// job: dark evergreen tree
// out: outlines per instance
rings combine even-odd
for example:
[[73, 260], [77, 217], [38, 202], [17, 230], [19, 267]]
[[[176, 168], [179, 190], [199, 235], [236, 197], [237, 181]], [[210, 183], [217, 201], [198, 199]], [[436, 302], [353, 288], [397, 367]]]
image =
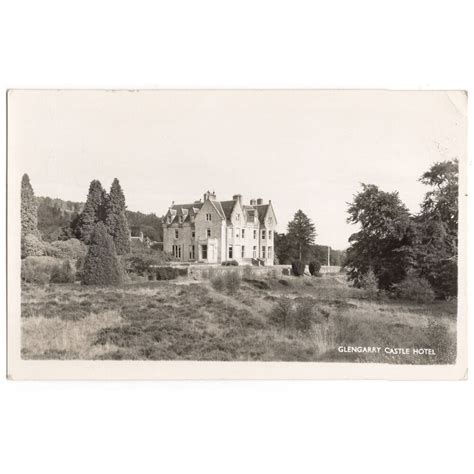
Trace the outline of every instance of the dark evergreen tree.
[[292, 261], [298, 258], [298, 252], [295, 247], [293, 243], [288, 238], [287, 234], [275, 232], [274, 239], [275, 250], [275, 254], [278, 259], [278, 264], [291, 264]]
[[298, 259], [301, 260], [304, 254], [314, 242], [316, 235], [316, 229], [310, 218], [309, 219], [302, 210], [298, 210], [293, 219], [288, 225], [288, 232], [287, 237], [291, 245], [295, 247], [298, 253]]
[[119, 285], [123, 280], [123, 272], [117, 257], [114, 243], [112, 238], [107, 232], [107, 230], [103, 222], [98, 222], [95, 226], [91, 234], [89, 247], [82, 272], [82, 283], [86, 285]]
[[130, 252], [130, 231], [125, 212], [126, 208], [125, 197], [119, 182], [117, 178], [115, 178], [112, 184], [106, 205], [106, 218], [105, 222], [109, 234], [113, 237], [117, 253], [120, 255], [126, 254]]
[[105, 221], [105, 211], [107, 199], [106, 193], [102, 187], [101, 183], [97, 180], [93, 180], [90, 184], [89, 191], [84, 208], [79, 217], [75, 231], [77, 238], [88, 244], [96, 223]]
[[37, 217], [38, 209], [37, 202], [30, 181], [28, 174], [25, 173], [22, 178], [21, 187], [21, 233], [22, 237], [30, 234], [39, 238], [40, 236], [38, 229], [38, 215]]

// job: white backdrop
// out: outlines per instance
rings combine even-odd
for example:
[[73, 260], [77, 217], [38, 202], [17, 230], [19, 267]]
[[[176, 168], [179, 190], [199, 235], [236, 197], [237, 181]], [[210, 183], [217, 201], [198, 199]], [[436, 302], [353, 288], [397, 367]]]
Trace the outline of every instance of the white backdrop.
[[[474, 393], [472, 382], [342, 382], [21, 383], [2, 380], [0, 384], [1, 469], [7, 473], [184, 472], [315, 472], [472, 472], [472, 441]], [[473, 23], [468, 1], [316, 2], [245, 1], [103, 2], [84, 0], [79, 2], [14, 0], [0, 6], [1, 88], [16, 87], [172, 88], [199, 87], [289, 88], [296, 87], [333, 88], [401, 88], [472, 89], [474, 77], [472, 65]], [[0, 215], [2, 246], [5, 238], [3, 202]], [[5, 129], [5, 110], [0, 115], [0, 125]], [[5, 169], [1, 166], [1, 182], [5, 182]], [[5, 341], [4, 324], [0, 338]]]

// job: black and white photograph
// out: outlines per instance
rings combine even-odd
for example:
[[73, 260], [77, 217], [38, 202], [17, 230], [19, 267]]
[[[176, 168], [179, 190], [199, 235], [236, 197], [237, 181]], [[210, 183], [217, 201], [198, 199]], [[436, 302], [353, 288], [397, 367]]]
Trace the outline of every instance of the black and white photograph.
[[[276, 371], [266, 375], [279, 377], [277, 363], [285, 364], [285, 377], [305, 367], [304, 377], [318, 377], [318, 367], [337, 376], [351, 373], [354, 366], [377, 368], [379, 376], [391, 367], [443, 370], [442, 378], [463, 378], [465, 369], [465, 278], [462, 258], [465, 242], [463, 187], [466, 162], [467, 94], [462, 91], [199, 90], [85, 91], [10, 90], [8, 94], [9, 242], [10, 285], [18, 292], [18, 306], [10, 306], [9, 321], [12, 377], [19, 366], [30, 367], [28, 377], [45, 376], [49, 362], [69, 361], [72, 375], [78, 362], [86, 371], [112, 360], [117, 371], [131, 362], [203, 363], [189, 366], [200, 377], [200, 367], [219, 367], [218, 377], [245, 377], [256, 368], [262, 377], [269, 362]], [[161, 370], [157, 365], [152, 377], [160, 378]]]

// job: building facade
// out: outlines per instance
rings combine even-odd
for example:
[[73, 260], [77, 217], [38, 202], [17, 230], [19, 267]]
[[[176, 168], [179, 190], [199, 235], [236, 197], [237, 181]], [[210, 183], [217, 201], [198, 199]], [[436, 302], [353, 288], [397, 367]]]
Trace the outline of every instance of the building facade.
[[242, 195], [234, 195], [232, 201], [218, 201], [215, 194], [208, 191], [204, 194], [203, 199], [190, 204], [172, 204], [163, 218], [163, 250], [179, 260], [187, 262], [220, 263], [233, 260], [243, 264], [273, 265], [274, 257], [274, 234], [277, 222], [274, 210], [271, 201], [264, 204], [262, 199], [252, 199], [248, 205], [243, 204]]

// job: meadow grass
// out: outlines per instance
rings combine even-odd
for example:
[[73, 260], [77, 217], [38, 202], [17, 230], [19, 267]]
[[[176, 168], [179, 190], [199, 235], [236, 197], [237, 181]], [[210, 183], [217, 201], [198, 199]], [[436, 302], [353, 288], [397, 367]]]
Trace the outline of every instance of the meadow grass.
[[[237, 283], [233, 280], [218, 286], [212, 278], [196, 281], [185, 280], [133, 283], [117, 288], [84, 287], [78, 284], [24, 285], [22, 289], [22, 357], [26, 359], [81, 359], [156, 360], [192, 360], [373, 362], [403, 364], [453, 363], [455, 359], [456, 302], [438, 302], [419, 304], [387, 299], [371, 299], [364, 291], [349, 287], [343, 275], [316, 277], [284, 277], [275, 275], [259, 278], [249, 274]], [[402, 356], [379, 354], [340, 353], [337, 348], [342, 346], [434, 347], [437, 356]]]

